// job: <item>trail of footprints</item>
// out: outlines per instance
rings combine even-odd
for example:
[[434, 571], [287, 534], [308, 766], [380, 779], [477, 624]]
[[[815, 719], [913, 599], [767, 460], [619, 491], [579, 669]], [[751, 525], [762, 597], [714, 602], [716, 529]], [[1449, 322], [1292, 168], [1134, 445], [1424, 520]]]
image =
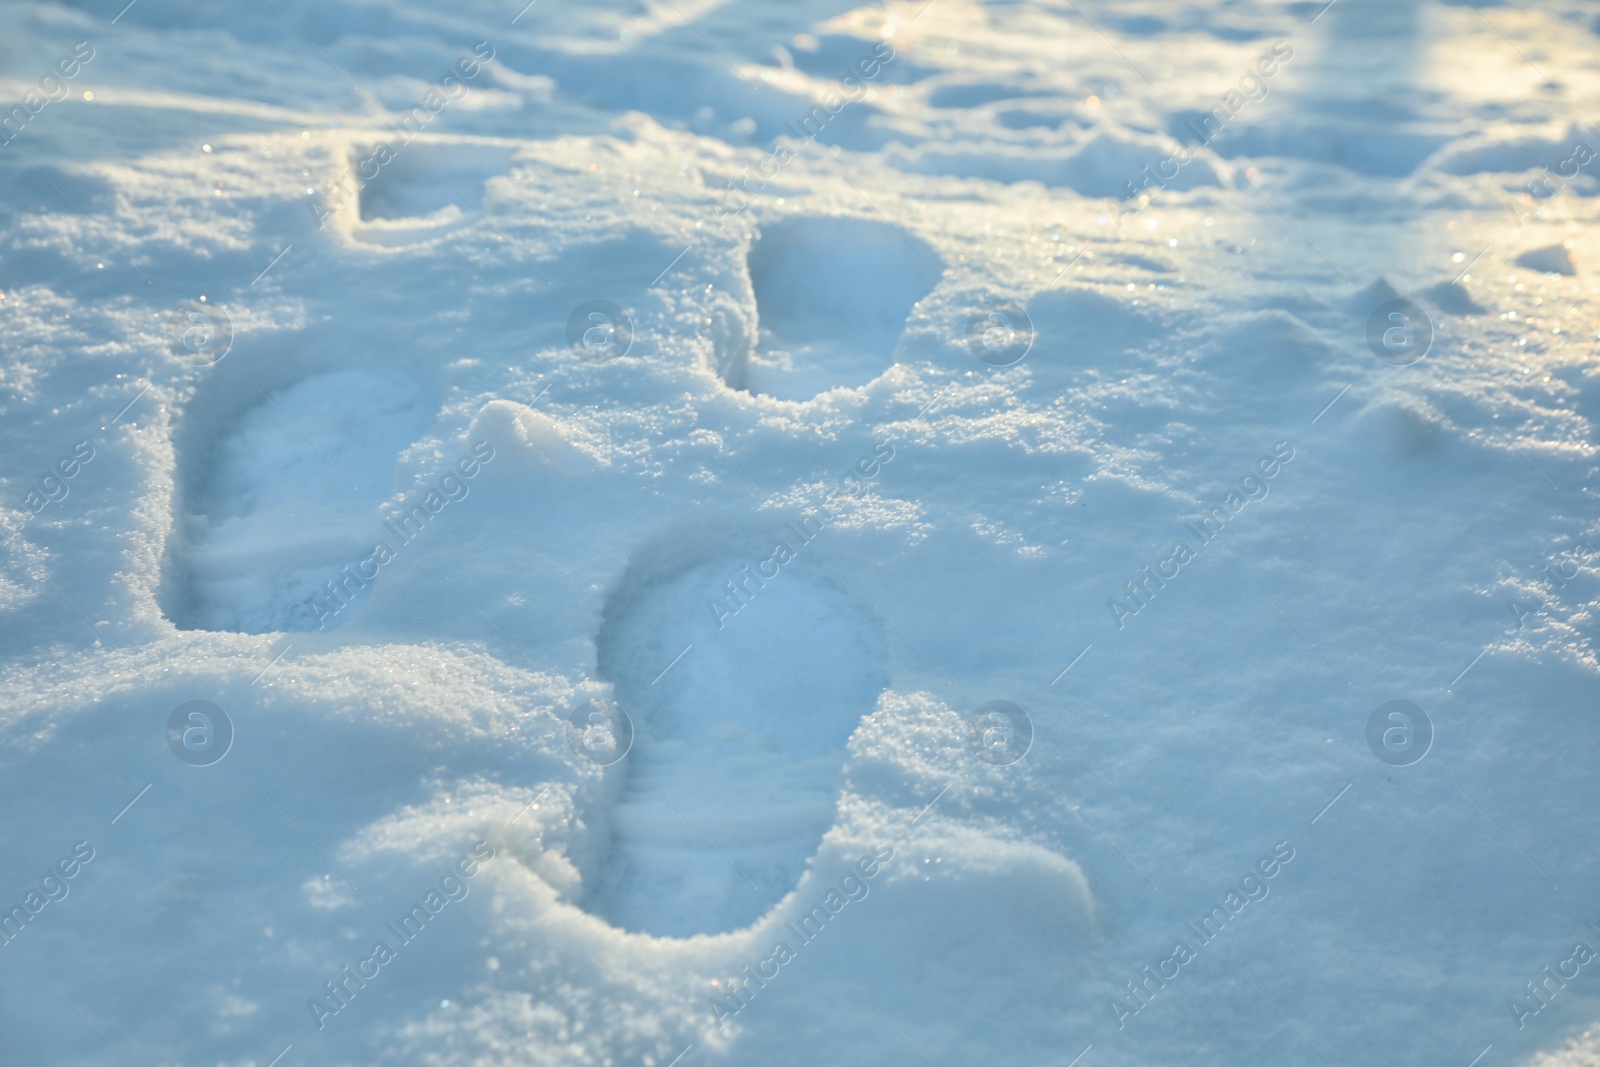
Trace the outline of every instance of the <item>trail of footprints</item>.
[[[606, 603], [596, 640], [598, 670], [633, 718], [638, 736], [619, 770], [628, 777], [613, 811], [610, 859], [582, 903], [621, 929], [677, 937], [739, 929], [754, 922], [795, 886], [834, 818], [846, 742], [887, 684], [882, 628], [857, 597], [825, 576], [810, 529], [783, 527], [763, 535], [710, 528], [670, 546], [644, 544]], [[264, 633], [338, 626], [359, 614], [361, 594], [333, 620], [316, 607], [347, 566], [367, 555], [379, 532], [379, 507], [395, 492], [396, 459], [430, 427], [436, 411], [423, 386], [403, 372], [306, 355], [284, 361], [279, 354], [239, 353], [193, 400], [178, 433], [178, 513], [161, 589], [162, 608], [179, 628]], [[907, 316], [938, 278], [930, 256], [884, 224], [850, 219], [798, 219], [770, 225], [748, 263], [762, 329], [740, 386], [779, 396], [808, 397], [833, 386], [863, 384], [891, 363]], [[715, 600], [739, 610], [712, 610]]]

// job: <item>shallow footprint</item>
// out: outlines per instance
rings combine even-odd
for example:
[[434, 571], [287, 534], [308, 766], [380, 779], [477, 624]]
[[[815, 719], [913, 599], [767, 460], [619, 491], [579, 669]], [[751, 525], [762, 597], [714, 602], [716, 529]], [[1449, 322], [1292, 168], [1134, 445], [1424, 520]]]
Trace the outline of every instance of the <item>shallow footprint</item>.
[[[774, 558], [774, 545], [763, 543], [764, 551], [721, 555], [669, 574], [650, 573], [637, 562], [608, 604], [597, 642], [601, 676], [613, 683], [618, 701], [635, 719], [636, 742], [628, 758], [626, 791], [612, 814], [612, 852], [600, 883], [587, 902], [590, 910], [623, 929], [680, 937], [747, 927], [794, 888], [835, 816], [845, 743], [887, 684], [882, 629], [849, 591]], [[805, 552], [802, 540], [786, 530], [782, 540], [790, 552]]]
[[250, 390], [259, 398], [197, 459], [209, 465], [192, 487], [182, 520], [184, 535], [176, 582], [182, 587], [169, 613], [179, 628], [258, 633], [331, 628], [349, 617], [347, 608], [330, 616], [325, 582], [342, 583], [351, 605], [362, 599], [362, 585], [344, 580], [343, 569], [368, 557], [379, 536], [379, 505], [392, 493], [397, 456], [426, 429], [432, 416], [417, 389], [408, 381], [356, 369], [316, 374], [274, 394]]
[[353, 232], [356, 239], [394, 247], [430, 238], [478, 221], [477, 207], [485, 202], [487, 182], [508, 172], [515, 150], [501, 146], [451, 142], [405, 144], [393, 149], [385, 142], [360, 151], [352, 158], [345, 189], [358, 188], [359, 220]]

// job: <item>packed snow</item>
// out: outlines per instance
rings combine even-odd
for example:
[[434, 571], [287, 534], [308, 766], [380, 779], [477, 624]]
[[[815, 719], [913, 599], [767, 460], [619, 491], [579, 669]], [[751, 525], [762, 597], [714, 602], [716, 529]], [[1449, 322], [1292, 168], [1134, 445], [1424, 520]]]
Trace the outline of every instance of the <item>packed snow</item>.
[[1600, 201], [1600, 16], [1578, 0], [670, 0], [666, 3], [19, 0], [0, 9], [0, 1065], [867, 1065], [1418, 1064], [1581, 1067], [1600, 1055], [1600, 661], [1594, 648], [1600, 597], [1600, 242], [1586, 228]]

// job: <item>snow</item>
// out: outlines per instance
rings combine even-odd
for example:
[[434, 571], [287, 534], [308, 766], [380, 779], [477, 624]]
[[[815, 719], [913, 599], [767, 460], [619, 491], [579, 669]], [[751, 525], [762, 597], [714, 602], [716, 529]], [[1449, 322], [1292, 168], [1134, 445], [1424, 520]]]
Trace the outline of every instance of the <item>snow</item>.
[[1576, 0], [838, 4], [272, 4], [80, 0], [0, 8], [0, 650], [0, 1064], [875, 1064], [1590, 1063], [1600, 1014], [1595, 838], [1600, 548], [1594, 130], [1600, 24]]

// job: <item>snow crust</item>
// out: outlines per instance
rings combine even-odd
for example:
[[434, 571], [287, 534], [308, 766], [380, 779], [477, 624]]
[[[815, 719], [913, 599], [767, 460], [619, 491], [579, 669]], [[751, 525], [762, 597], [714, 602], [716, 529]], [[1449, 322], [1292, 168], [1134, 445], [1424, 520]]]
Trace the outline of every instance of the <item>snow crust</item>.
[[[453, 4], [73, 0], [0, 7], [0, 108], [18, 103], [0, 157], [0, 1064], [703, 1064], [1590, 1063], [1600, 1002], [1596, 839], [1600, 588], [1593, 129], [1600, 23], [1578, 2], [1092, 2]], [[173, 719], [195, 700], [223, 717]]]

